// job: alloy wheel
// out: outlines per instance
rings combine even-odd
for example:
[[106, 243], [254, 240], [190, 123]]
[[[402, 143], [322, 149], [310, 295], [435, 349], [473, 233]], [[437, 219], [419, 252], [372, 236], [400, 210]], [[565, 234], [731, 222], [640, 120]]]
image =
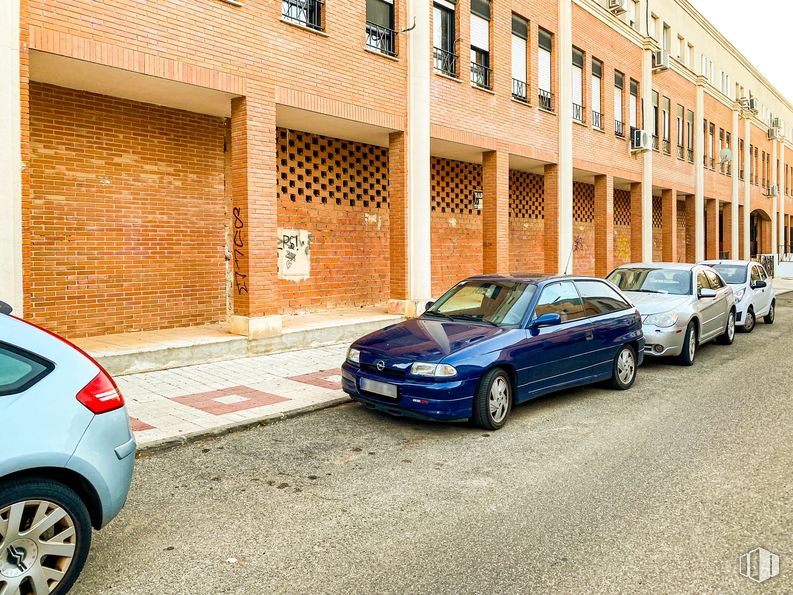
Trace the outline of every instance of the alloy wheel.
[[619, 355], [617, 363], [617, 372], [620, 382], [626, 385], [630, 383], [635, 372], [635, 359], [632, 350], [628, 349], [624, 349]]
[[731, 312], [728, 319], [728, 324], [727, 331], [728, 339], [731, 343], [733, 341], [735, 333], [735, 314]]
[[691, 359], [693, 360], [696, 351], [697, 345], [697, 339], [696, 332], [692, 331], [689, 338], [689, 354]]
[[745, 324], [745, 329], [748, 333], [754, 328], [755, 324], [755, 316], [753, 311], [749, 310], [747, 313], [747, 316]]
[[489, 396], [489, 410], [492, 420], [497, 424], [502, 422], [506, 416], [509, 408], [509, 386], [505, 378], [499, 376], [494, 381], [490, 389]]
[[77, 547], [77, 539], [74, 520], [61, 506], [47, 500], [28, 500], [14, 503], [0, 510], [0, 595], [32, 594], [40, 595], [52, 592], [61, 582], [71, 566]]

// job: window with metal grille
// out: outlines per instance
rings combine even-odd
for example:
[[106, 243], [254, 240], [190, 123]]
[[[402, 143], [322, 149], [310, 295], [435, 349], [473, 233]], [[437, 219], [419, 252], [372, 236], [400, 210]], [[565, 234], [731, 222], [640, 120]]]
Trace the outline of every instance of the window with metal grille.
[[528, 90], [527, 53], [528, 31], [528, 21], [513, 13], [512, 18], [512, 35], [511, 39], [512, 47], [512, 65], [512, 96], [519, 101], [528, 102]]

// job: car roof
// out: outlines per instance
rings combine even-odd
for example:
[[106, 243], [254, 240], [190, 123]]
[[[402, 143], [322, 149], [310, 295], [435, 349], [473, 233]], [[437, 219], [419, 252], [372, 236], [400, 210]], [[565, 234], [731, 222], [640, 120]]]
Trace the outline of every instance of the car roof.
[[592, 280], [603, 281], [603, 279], [597, 277], [585, 275], [570, 275], [535, 273], [513, 273], [505, 275], [492, 274], [490, 275], [479, 275], [466, 278], [465, 281], [509, 281], [539, 284], [546, 284], [549, 282], [559, 280]]
[[645, 263], [631, 263], [619, 266], [617, 269], [639, 268], [660, 269], [666, 269], [690, 271], [699, 265], [689, 263], [669, 262], [647, 262]]
[[719, 260], [707, 260], [700, 263], [701, 264], [709, 266], [718, 265], [745, 266], [746, 266], [752, 263], [752, 261], [744, 260], [721, 259]]

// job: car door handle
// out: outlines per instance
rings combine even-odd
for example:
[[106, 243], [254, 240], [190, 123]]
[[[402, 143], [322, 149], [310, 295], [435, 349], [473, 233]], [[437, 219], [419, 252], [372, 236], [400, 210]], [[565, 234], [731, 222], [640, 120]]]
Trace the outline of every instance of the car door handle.
[[587, 341], [592, 340], [594, 337], [594, 335], [592, 331], [587, 331], [585, 337]]

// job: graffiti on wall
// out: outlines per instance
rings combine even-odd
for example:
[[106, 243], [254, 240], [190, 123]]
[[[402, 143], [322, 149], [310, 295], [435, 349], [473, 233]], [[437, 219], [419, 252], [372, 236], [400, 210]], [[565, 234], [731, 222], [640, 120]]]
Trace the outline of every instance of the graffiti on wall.
[[307, 279], [310, 274], [310, 257], [312, 236], [308, 230], [284, 229], [278, 229], [278, 278], [296, 281]]
[[233, 241], [233, 253], [234, 283], [237, 295], [248, 294], [247, 279], [247, 275], [241, 271], [241, 266], [240, 259], [246, 258], [244, 250], [245, 246], [243, 234], [244, 226], [244, 222], [241, 217], [241, 211], [240, 207], [233, 207], [233, 224], [234, 228]]

